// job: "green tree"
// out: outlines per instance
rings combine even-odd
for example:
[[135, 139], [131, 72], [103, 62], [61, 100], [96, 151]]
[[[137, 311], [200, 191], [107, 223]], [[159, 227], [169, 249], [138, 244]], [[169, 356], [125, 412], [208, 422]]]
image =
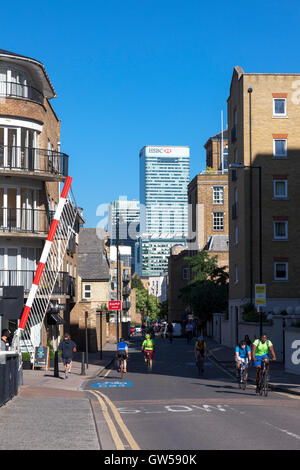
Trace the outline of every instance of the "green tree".
[[218, 266], [218, 259], [217, 255], [211, 257], [206, 251], [202, 251], [193, 257], [186, 257], [185, 261], [190, 265], [192, 273], [192, 280], [180, 292], [180, 297], [187, 305], [191, 306], [194, 313], [202, 322], [210, 319], [212, 313], [226, 310], [228, 301], [228, 274], [225, 266], [221, 267]]

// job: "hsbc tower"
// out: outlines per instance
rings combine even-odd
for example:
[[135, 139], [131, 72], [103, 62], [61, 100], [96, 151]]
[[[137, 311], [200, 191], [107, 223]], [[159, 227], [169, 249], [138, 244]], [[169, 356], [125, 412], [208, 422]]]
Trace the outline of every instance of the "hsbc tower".
[[[186, 146], [144, 146], [139, 153], [140, 167], [140, 202], [141, 206], [140, 221], [140, 231], [142, 239], [156, 238], [154, 240], [168, 240], [167, 244], [168, 248], [182, 240], [182, 244], [185, 244], [188, 231], [188, 193], [187, 189], [190, 179], [190, 148]], [[158, 274], [162, 267], [167, 271], [167, 256], [165, 263], [157, 263], [157, 268], [142, 269], [141, 275], [153, 275]], [[154, 261], [147, 247], [147, 254], [148, 264]]]

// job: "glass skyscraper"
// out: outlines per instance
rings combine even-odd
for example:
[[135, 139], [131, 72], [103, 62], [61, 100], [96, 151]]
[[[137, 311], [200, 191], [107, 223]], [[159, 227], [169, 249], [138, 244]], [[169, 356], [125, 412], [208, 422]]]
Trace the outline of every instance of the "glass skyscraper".
[[188, 198], [187, 189], [190, 179], [190, 148], [185, 146], [144, 146], [140, 152], [140, 200], [141, 204], [140, 223], [141, 235], [139, 241], [139, 260], [140, 270], [139, 274], [147, 276], [152, 275], [158, 275], [162, 272], [167, 270], [169, 250], [175, 244], [185, 244], [188, 231]]

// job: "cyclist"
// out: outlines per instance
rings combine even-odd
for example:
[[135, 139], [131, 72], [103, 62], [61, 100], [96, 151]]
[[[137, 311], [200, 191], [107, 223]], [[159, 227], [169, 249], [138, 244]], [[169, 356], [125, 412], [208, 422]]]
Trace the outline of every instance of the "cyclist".
[[128, 345], [125, 341], [124, 338], [120, 338], [120, 339], [117, 345], [117, 358], [119, 362], [118, 372], [119, 370], [120, 372], [120, 360], [123, 359], [124, 363], [124, 373], [128, 372], [127, 371], [127, 367], [128, 351]]
[[[201, 370], [202, 374], [204, 371], [204, 367], [203, 369], [204, 363], [204, 359], [206, 355], [206, 343], [204, 340], [203, 336], [199, 336], [197, 340], [196, 341], [194, 351], [196, 364], [198, 364], [198, 361], [201, 365]], [[200, 374], [200, 370], [199, 368], [199, 372]]]
[[248, 374], [248, 364], [251, 360], [251, 348], [247, 345], [245, 340], [242, 340], [236, 347], [235, 353], [236, 369], [236, 376], [238, 381], [240, 378], [240, 366], [243, 361], [245, 365], [245, 380], [247, 380]]
[[155, 346], [154, 341], [151, 337], [150, 334], [146, 334], [145, 340], [143, 341], [142, 346], [142, 352], [144, 352], [144, 357], [145, 363], [147, 360], [147, 354], [149, 353], [150, 366], [152, 369], [152, 363]]
[[259, 391], [259, 385], [260, 373], [262, 362], [262, 360], [266, 359], [266, 369], [269, 370], [269, 350], [271, 351], [272, 357], [275, 362], [276, 358], [275, 353], [273, 345], [271, 341], [267, 339], [267, 335], [262, 333], [261, 339], [257, 339], [253, 342], [252, 349], [252, 354], [254, 362], [254, 366], [256, 367], [256, 393], [260, 392]]

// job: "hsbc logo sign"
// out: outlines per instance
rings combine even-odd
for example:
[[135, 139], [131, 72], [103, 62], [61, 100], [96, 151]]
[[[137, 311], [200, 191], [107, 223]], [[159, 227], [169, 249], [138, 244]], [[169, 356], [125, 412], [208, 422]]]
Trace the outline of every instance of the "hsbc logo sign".
[[172, 153], [172, 149], [171, 148], [159, 147], [152, 147], [148, 148], [148, 150], [149, 153], [162, 154], [168, 154]]

